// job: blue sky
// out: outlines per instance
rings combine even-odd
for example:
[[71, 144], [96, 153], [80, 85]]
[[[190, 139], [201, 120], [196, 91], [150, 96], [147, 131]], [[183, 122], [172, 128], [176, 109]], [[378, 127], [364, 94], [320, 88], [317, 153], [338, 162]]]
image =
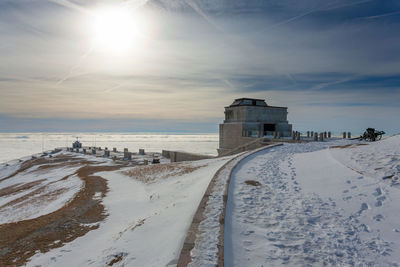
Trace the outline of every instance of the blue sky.
[[[62, 0], [1, 0], [0, 8], [0, 131], [173, 131], [216, 132], [223, 119], [223, 108], [239, 97], [251, 97], [264, 98], [270, 105], [289, 106], [289, 120], [297, 130], [323, 130], [359, 132], [368, 127], [376, 127], [392, 133], [400, 133], [400, 1], [372, 0], [302, 0], [248, 0], [152, 0], [104, 1]], [[133, 17], [141, 37], [130, 41], [123, 51], [103, 48], [96, 42], [91, 25], [98, 11], [114, 7], [123, 8]]]

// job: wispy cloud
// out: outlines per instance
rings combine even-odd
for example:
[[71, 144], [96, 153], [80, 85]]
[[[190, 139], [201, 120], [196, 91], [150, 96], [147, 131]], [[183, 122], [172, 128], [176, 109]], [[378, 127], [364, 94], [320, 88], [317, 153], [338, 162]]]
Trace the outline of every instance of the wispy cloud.
[[82, 6], [67, 0], [46, 0], [48, 1], [57, 4], [61, 6], [63, 6], [76, 11], [84, 13], [88, 13], [88, 10]]
[[[152, 24], [149, 38], [143, 46], [135, 46], [130, 53], [118, 56], [101, 52], [91, 47], [90, 37], [84, 28], [84, 22], [93, 8], [111, 2], [103, 0], [87, 2], [82, 0], [14, 1], [0, 2], [0, 57], [0, 113], [12, 117], [83, 119], [142, 119], [189, 120], [196, 118], [206, 121], [217, 121], [223, 117], [222, 107], [230, 104], [233, 98], [247, 96], [267, 99], [270, 104], [289, 106], [290, 120], [306, 125], [313, 114], [323, 114], [328, 122], [336, 113], [343, 117], [351, 111], [360, 116], [362, 108], [366, 115], [373, 117], [380, 112], [388, 116], [388, 124], [397, 120], [395, 103], [399, 101], [400, 37], [397, 33], [400, 25], [399, 12], [400, 4], [396, 2], [381, 5], [379, 0], [358, 1], [340, 0], [322, 2], [318, 0], [299, 1], [291, 0], [206, 1], [198, 0], [166, 1], [138, 0], [112, 2], [142, 12]], [[153, 8], [160, 3], [171, 8]], [[390, 17], [390, 24], [382, 18]]]
[[363, 17], [365, 19], [377, 19], [391, 16], [400, 15], [400, 11], [395, 11], [397, 12], [392, 12], [378, 15]]

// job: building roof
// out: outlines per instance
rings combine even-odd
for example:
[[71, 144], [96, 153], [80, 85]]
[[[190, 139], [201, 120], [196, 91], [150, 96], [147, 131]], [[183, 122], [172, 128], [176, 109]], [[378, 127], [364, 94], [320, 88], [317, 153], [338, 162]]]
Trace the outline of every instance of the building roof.
[[238, 98], [240, 99], [235, 99], [234, 102], [228, 107], [246, 106], [257, 106], [262, 107], [279, 108], [286, 108], [284, 109], [288, 108], [286, 107], [268, 106], [264, 99], [245, 98]]

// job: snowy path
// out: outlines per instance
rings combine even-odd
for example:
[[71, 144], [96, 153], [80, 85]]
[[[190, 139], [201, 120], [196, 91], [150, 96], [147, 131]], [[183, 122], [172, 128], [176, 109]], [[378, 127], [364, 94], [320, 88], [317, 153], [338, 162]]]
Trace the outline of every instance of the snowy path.
[[[381, 177], [372, 177], [364, 176], [343, 164], [333, 156], [329, 146], [344, 144], [349, 141], [338, 141], [334, 143], [289, 144], [259, 152], [247, 158], [237, 166], [233, 173], [229, 191], [225, 228], [225, 266], [247, 266], [310, 265], [363, 265], [396, 266], [400, 259], [400, 223], [399, 216], [400, 191], [381, 180]], [[262, 185], [256, 186], [246, 184], [246, 180], [258, 181]], [[352, 153], [350, 148], [347, 153]]]

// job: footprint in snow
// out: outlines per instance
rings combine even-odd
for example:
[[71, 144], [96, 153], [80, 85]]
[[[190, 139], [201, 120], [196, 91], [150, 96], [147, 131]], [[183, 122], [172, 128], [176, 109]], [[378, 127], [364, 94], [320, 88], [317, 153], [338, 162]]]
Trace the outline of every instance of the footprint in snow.
[[376, 188], [374, 193], [373, 194], [374, 196], [378, 196], [382, 195], [382, 191], [380, 187], [379, 187], [377, 188]]
[[379, 222], [380, 220], [381, 222], [384, 218], [384, 216], [380, 214], [379, 214], [375, 216], [374, 215], [373, 219]]
[[365, 224], [361, 224], [360, 227], [362, 230], [362, 231], [367, 232], [368, 232], [369, 234], [370, 230], [369, 226]]
[[358, 212], [359, 215], [366, 210], [368, 210], [369, 207], [367, 203], [362, 203], [359, 211]]

